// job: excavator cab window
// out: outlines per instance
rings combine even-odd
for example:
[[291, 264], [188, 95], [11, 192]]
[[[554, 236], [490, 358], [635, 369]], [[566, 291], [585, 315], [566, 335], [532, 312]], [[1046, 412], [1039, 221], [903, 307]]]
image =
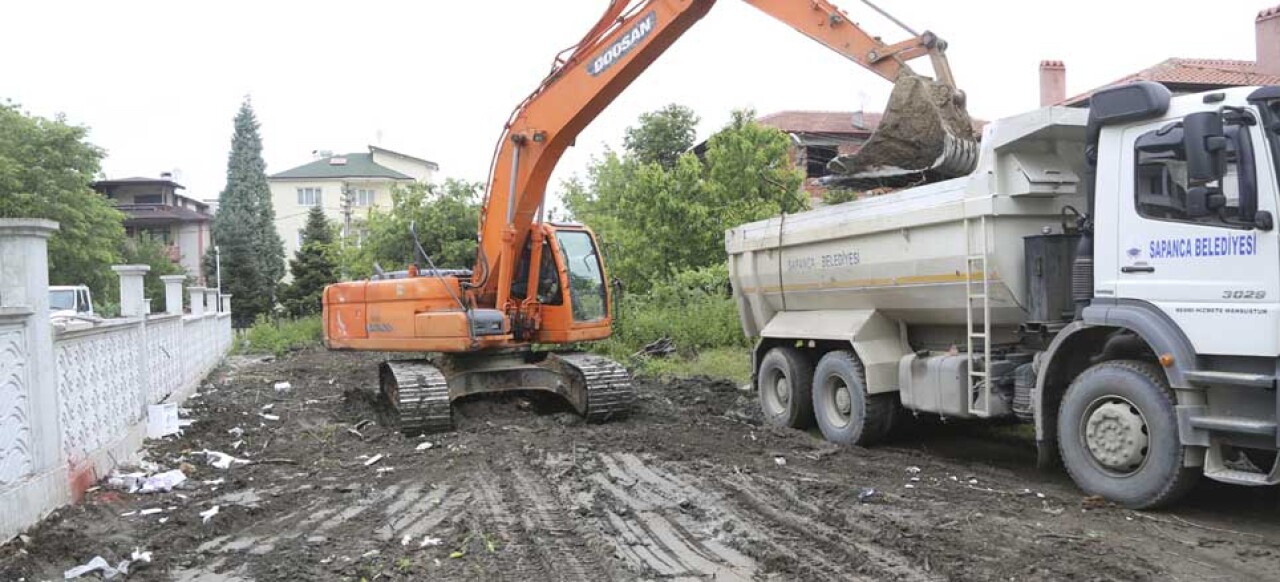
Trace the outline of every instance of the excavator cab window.
[[544, 305], [561, 305], [563, 301], [563, 295], [558, 270], [554, 260], [554, 254], [548, 241], [544, 239], [539, 269], [537, 296], [538, 301]]
[[568, 276], [573, 320], [580, 322], [597, 321], [606, 318], [606, 289], [598, 253], [593, 240], [586, 231], [558, 231], [556, 235]]
[[[540, 262], [538, 270], [537, 301], [544, 305], [561, 305], [564, 300], [557, 267], [554, 261], [554, 255], [548, 240], [543, 239]], [[513, 278], [511, 296], [516, 299], [525, 299], [527, 295], [527, 286], [532, 250], [530, 241], [526, 239], [519, 263]]]
[[523, 249], [512, 280], [511, 291], [512, 298], [522, 300], [527, 297], [528, 270], [531, 262], [531, 243], [527, 237], [523, 245]]

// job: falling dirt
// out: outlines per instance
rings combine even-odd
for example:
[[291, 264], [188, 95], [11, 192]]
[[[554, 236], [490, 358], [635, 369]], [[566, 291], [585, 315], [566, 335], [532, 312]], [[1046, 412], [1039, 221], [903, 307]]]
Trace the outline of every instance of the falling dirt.
[[[964, 108], [956, 103], [954, 90], [929, 78], [904, 70], [896, 81], [880, 123], [871, 138], [855, 154], [834, 158], [828, 166], [835, 174], [856, 175], [871, 175], [885, 179], [900, 175], [917, 176], [927, 171], [935, 169], [946, 150], [947, 135], [957, 140], [974, 142], [975, 138], [971, 120]], [[940, 175], [939, 178], [949, 178], [955, 175]]]
[[[456, 432], [409, 439], [377, 423], [377, 357], [369, 354], [305, 352], [281, 361], [232, 359], [187, 404], [195, 423], [179, 437], [149, 442], [148, 458], [166, 469], [185, 461], [196, 466], [188, 482], [171, 493], [140, 495], [100, 489], [0, 548], [0, 580], [61, 579], [63, 571], [100, 555], [115, 564], [137, 548], [151, 551], [155, 562], [132, 568], [128, 580], [242, 581], [311, 580], [637, 580], [666, 578], [720, 580], [1280, 580], [1280, 510], [1275, 489], [1247, 489], [1205, 484], [1184, 504], [1167, 513], [1141, 513], [1091, 503], [1061, 474], [1034, 471], [1034, 451], [1013, 431], [918, 422], [888, 445], [872, 449], [833, 446], [807, 432], [762, 426], [753, 397], [725, 381], [640, 379], [638, 411], [626, 420], [600, 425], [585, 424], [562, 402], [533, 393], [471, 400], [455, 406]], [[197, 452], [207, 448], [252, 461], [223, 470], [209, 466]], [[279, 395], [271, 386], [284, 379], [293, 390]], [[153, 515], [123, 514], [157, 506], [164, 511]], [[220, 511], [205, 524], [199, 513], [216, 506]]]

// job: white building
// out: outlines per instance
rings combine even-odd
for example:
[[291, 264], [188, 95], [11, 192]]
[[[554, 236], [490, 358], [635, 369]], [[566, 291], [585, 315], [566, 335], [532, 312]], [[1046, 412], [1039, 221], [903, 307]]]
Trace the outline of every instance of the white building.
[[[373, 207], [390, 209], [392, 188], [396, 183], [429, 182], [439, 169], [437, 163], [370, 145], [369, 151], [338, 155], [325, 155], [309, 163], [269, 176], [269, 180], [278, 231], [284, 243], [287, 258], [300, 247], [301, 234], [311, 207], [320, 206], [329, 220], [338, 225], [344, 225], [344, 193], [349, 192], [353, 225], [358, 225]], [[350, 236], [360, 237], [359, 227], [353, 226]]]

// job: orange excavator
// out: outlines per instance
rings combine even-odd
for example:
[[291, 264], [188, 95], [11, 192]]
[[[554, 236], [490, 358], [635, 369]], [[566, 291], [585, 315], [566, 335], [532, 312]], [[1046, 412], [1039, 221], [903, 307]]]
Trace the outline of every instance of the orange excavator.
[[[398, 272], [379, 272], [369, 280], [332, 284], [324, 292], [325, 341], [329, 349], [432, 353], [432, 358], [389, 360], [381, 366], [380, 387], [402, 431], [409, 434], [452, 430], [451, 402], [472, 394], [533, 390], [557, 393], [590, 422], [627, 416], [636, 397], [629, 373], [615, 361], [585, 353], [539, 350], [605, 339], [612, 334], [613, 293], [596, 239], [587, 226], [543, 221], [547, 183], [561, 155], [588, 124], [678, 38], [706, 14], [716, 0], [612, 0], [598, 22], [576, 44], [556, 57], [550, 75], [513, 110], [495, 150], [480, 221], [479, 242], [474, 270], [440, 270], [417, 243], [420, 262]], [[832, 168], [851, 176], [883, 181], [897, 176], [960, 175], [973, 170], [974, 137], [944, 54], [946, 43], [931, 33], [916, 34], [904, 41], [889, 45], [863, 31], [845, 12], [825, 0], [743, 0], [847, 58], [896, 83], [878, 131], [857, 156], [832, 161]], [[929, 55], [938, 82], [913, 74], [905, 62]]]

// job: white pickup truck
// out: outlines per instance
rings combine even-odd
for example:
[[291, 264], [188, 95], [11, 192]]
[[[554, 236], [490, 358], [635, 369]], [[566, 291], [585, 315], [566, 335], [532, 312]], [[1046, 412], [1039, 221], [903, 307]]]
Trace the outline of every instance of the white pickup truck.
[[49, 309], [51, 318], [83, 316], [95, 316], [92, 300], [91, 292], [87, 286], [81, 285], [73, 286], [49, 286]]

